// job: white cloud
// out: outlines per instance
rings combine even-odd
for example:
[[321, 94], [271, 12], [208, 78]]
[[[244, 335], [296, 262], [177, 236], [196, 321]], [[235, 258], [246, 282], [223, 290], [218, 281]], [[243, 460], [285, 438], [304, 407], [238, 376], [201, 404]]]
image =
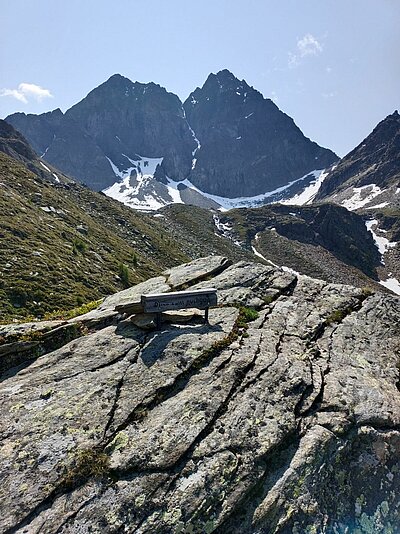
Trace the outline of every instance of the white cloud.
[[35, 84], [25, 83], [20, 83], [17, 89], [9, 89], [5, 88], [0, 90], [0, 96], [10, 96], [16, 99], [25, 104], [27, 104], [30, 99], [33, 99], [40, 102], [45, 98], [49, 98], [53, 97], [50, 91], [39, 86]]
[[293, 68], [297, 66], [299, 63], [299, 59], [297, 55], [291, 52], [289, 52], [288, 55], [289, 56], [288, 63], [289, 68]]
[[308, 33], [300, 39], [298, 39], [295, 53], [291, 52], [288, 53], [289, 58], [288, 61], [288, 67], [293, 68], [299, 65], [301, 61], [301, 59], [307, 56], [314, 56], [322, 53], [323, 49], [322, 45], [312, 34]]
[[301, 57], [308, 55], [316, 55], [322, 52], [323, 48], [316, 38], [311, 34], [307, 34], [297, 42], [297, 48]]

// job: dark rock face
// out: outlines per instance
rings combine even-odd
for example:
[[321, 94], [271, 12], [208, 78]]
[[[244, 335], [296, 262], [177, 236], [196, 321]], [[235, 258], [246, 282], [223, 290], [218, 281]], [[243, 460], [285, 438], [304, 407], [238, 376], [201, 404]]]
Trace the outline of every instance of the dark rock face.
[[26, 139], [16, 130], [9, 124], [3, 120], [0, 119], [0, 151], [19, 161], [26, 163], [33, 161], [37, 157], [35, 153], [29, 145]]
[[[57, 533], [99, 532], [252, 534], [320, 532], [395, 532], [399, 524], [400, 466], [399, 327], [400, 299], [378, 294], [368, 295], [359, 289], [322, 282], [245, 261], [230, 266], [223, 258], [211, 257], [172, 269], [161, 276], [107, 298], [99, 309], [73, 321], [83, 327], [82, 336], [18, 368], [10, 369], [2, 378], [0, 393], [2, 416], [0, 420], [1, 528], [2, 532]], [[184, 324], [164, 324], [159, 332], [142, 330], [126, 316], [116, 315], [115, 307], [134, 308], [142, 293], [173, 290], [175, 282], [197, 288], [216, 287], [221, 307], [210, 310], [210, 326], [203, 325], [195, 317]], [[2, 327], [1, 333], [6, 340], [18, 333], [13, 325]], [[236, 308], [238, 303], [258, 309], [258, 314]], [[33, 326], [19, 327], [26, 337]], [[115, 324], [103, 325], [108, 314]]]
[[227, 70], [210, 75], [202, 88], [197, 88], [184, 103], [187, 118], [202, 147], [195, 153], [196, 163], [189, 178], [195, 185], [206, 192], [227, 197], [252, 196], [273, 190], [316, 169], [323, 169], [338, 159], [332, 151], [322, 148], [304, 136], [292, 119], [285, 114], [270, 100], [248, 85], [244, 80], [240, 81]]
[[[246, 231], [246, 245], [252, 244], [257, 248], [260, 243], [256, 243], [262, 232], [273, 232], [288, 239], [292, 243], [299, 243], [322, 247], [331, 253], [342, 262], [348, 265], [353, 266], [365, 273], [368, 277], [377, 280], [376, 267], [380, 265], [381, 258], [377, 248], [374, 243], [371, 233], [367, 231], [362, 217], [343, 208], [332, 204], [324, 204], [313, 206], [295, 206], [275, 205], [252, 209], [233, 210], [220, 216], [221, 223], [230, 225], [236, 232], [238, 240], [241, 229]], [[309, 274], [306, 269], [301, 269], [302, 274]], [[279, 261], [279, 257], [275, 256], [273, 261]]]
[[[290, 118], [279, 110], [274, 104], [244, 82], [239, 82], [228, 70], [210, 75], [202, 89], [196, 89], [183, 106], [178, 97], [153, 83], [134, 83], [120, 75], [115, 75], [94, 90], [64, 114], [57, 110], [37, 116], [18, 113], [8, 116], [7, 121], [24, 134], [38, 155], [61, 170], [96, 190], [105, 189], [118, 180], [118, 172], [127, 170], [139, 156], [150, 158], [164, 158], [155, 175], [158, 181], [166, 183], [166, 176], [178, 182], [188, 178], [205, 192], [231, 197], [256, 195], [273, 189], [316, 169], [322, 169], [338, 158], [330, 151], [322, 148], [305, 137]], [[114, 171], [109, 160], [117, 167], [117, 175]]]
[[107, 157], [122, 171], [132, 166], [128, 158], [135, 160], [138, 154], [150, 157], [164, 157], [162, 174], [170, 175], [182, 181], [187, 175], [191, 165], [191, 152], [196, 146], [183, 112], [179, 98], [154, 83], [145, 84], [135, 83], [119, 75], [114, 75], [107, 81], [92, 91], [80, 102], [67, 111], [64, 115], [58, 110], [38, 116], [19, 113], [7, 117], [7, 121], [24, 134], [40, 156], [63, 171], [96, 190], [101, 190], [113, 184], [117, 178]]
[[107, 157], [121, 168], [130, 167], [129, 162], [123, 154], [134, 159], [137, 154], [148, 157], [164, 157], [163, 166], [165, 173], [179, 180], [183, 180], [189, 172], [191, 163], [190, 153], [196, 146], [182, 111], [182, 105], [178, 97], [153, 83], [143, 84], [138, 82], [134, 83], [128, 79], [119, 75], [114, 75], [106, 82], [94, 90], [82, 101], [67, 111], [66, 116], [73, 119], [96, 143]]
[[341, 160], [337, 166], [327, 177], [322, 184], [315, 200], [319, 201], [328, 199], [340, 202], [346, 195], [346, 191], [355, 187], [360, 188], [373, 183], [383, 189], [400, 186], [400, 115], [396, 111], [378, 124], [371, 134], [365, 139], [353, 150]]
[[60, 109], [40, 115], [17, 113], [6, 118], [7, 122], [13, 125], [17, 130], [22, 131], [29, 142], [38, 155], [42, 157], [45, 161], [55, 166], [63, 172], [75, 178], [95, 190], [100, 190], [114, 182], [115, 178], [110, 165], [97, 145], [82, 129], [76, 122], [63, 114]]

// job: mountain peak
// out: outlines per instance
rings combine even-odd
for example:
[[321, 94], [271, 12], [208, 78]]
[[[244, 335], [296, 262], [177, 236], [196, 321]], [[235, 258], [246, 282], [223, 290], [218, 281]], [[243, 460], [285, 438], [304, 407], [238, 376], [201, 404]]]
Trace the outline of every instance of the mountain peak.
[[239, 80], [232, 72], [227, 69], [223, 69], [219, 71], [214, 75], [219, 79], [222, 80], [232, 80], [239, 81]]
[[133, 83], [130, 79], [118, 73], [116, 73], [111, 76], [108, 79], [105, 83], [112, 82], [118, 82], [116, 83], [126, 82]]
[[223, 91], [244, 88], [249, 90], [249, 87], [245, 80], [240, 81], [234, 74], [227, 69], [223, 69], [215, 73], [210, 73], [205, 82], [202, 89], [216, 89], [223, 92]]

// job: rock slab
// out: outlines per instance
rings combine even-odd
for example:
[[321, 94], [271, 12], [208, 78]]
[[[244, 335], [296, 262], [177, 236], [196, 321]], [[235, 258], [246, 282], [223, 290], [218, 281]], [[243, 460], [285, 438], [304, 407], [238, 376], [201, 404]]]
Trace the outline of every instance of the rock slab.
[[[211, 310], [209, 326], [192, 320], [179, 324], [164, 323], [159, 332], [145, 330], [120, 314], [114, 317], [114, 323], [86, 333], [20, 368], [10, 369], [0, 382], [0, 531], [7, 533], [195, 533], [270, 534], [399, 532], [400, 519], [400, 395], [399, 391], [400, 299], [379, 293], [370, 294], [350, 286], [335, 285], [245, 261], [224, 268], [202, 283], [195, 274], [184, 283], [196, 289], [209, 284], [218, 289], [220, 306]], [[101, 304], [103, 313], [136, 295], [134, 288]], [[163, 287], [165, 276], [149, 281], [146, 287]], [[197, 272], [197, 264], [181, 267], [176, 273]]]

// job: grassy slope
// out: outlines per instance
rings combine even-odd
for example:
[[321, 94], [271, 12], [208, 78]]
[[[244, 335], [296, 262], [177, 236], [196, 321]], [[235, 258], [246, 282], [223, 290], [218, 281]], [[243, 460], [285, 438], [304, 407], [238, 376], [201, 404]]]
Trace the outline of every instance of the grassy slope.
[[[211, 212], [190, 206], [174, 205], [162, 210], [162, 218], [137, 212], [108, 197], [66, 179], [59, 173], [62, 183], [56, 184], [27, 170], [25, 165], [0, 152], [0, 322], [31, 317], [41, 317], [57, 310], [69, 310], [80, 305], [100, 298], [155, 275], [168, 267], [211, 254], [222, 254], [234, 260], [254, 257], [250, 252], [240, 249], [229, 240], [217, 235]], [[128, 275], [128, 280], [121, 280], [121, 264]], [[41, 208], [53, 209], [50, 213]]]
[[[166, 234], [154, 219], [138, 214], [116, 202], [76, 184], [63, 184], [53, 185], [33, 174], [25, 166], [0, 152], [0, 211], [1, 215], [0, 238], [0, 314], [1, 320], [32, 315], [40, 316], [47, 312], [60, 308], [68, 309], [87, 301], [94, 300], [123, 288], [125, 284], [119, 277], [122, 264], [127, 266], [129, 283], [135, 283], [159, 272], [165, 267], [183, 262], [189, 259]], [[52, 208], [58, 211], [47, 213], [41, 207]]]

